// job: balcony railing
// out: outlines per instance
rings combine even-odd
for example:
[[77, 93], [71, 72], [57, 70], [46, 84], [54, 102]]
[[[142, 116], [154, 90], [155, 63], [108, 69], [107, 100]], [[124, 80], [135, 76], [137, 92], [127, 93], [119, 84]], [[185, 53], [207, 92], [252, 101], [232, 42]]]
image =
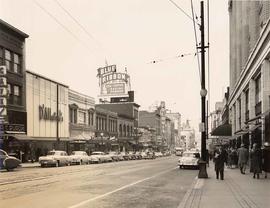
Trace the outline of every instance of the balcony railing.
[[255, 115], [257, 116], [261, 114], [261, 109], [262, 107], [261, 102], [258, 102], [255, 106]]
[[245, 114], [245, 121], [247, 122], [249, 119], [249, 110], [247, 110]]

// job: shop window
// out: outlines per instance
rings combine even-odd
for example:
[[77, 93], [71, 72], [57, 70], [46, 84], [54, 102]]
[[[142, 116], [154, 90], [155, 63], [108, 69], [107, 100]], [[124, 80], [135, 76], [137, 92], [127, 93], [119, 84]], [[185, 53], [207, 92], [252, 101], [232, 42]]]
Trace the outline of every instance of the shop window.
[[[8, 71], [13, 71], [11, 72], [19, 73], [20, 75], [21, 71], [21, 56], [6, 49], [4, 51], [4, 61], [4, 62], [6, 66]], [[2, 63], [3, 61], [3, 60], [0, 60]], [[2, 58], [3, 56], [1, 56], [1, 54], [0, 54], [0, 55]], [[1, 53], [2, 53], [3, 53], [3, 52], [1, 52], [0, 52]]]
[[19, 55], [14, 53], [14, 58], [13, 71], [16, 73], [21, 73], [21, 61]]

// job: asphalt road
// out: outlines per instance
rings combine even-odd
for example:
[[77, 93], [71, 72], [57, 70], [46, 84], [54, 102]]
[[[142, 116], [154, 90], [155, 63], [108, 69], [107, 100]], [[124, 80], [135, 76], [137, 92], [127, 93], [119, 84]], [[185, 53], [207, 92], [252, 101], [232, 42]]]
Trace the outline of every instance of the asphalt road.
[[177, 166], [177, 157], [172, 156], [150, 160], [127, 161], [111, 163], [53, 168], [22, 168], [12, 172], [0, 172], [0, 207], [17, 208], [56, 208], [54, 207], [73, 208], [81, 207], [86, 208], [106, 208], [110, 207], [125, 208], [131, 207], [132, 208], [154, 208], [158, 207], [163, 208], [177, 208], [198, 173], [198, 170], [180, 170]]

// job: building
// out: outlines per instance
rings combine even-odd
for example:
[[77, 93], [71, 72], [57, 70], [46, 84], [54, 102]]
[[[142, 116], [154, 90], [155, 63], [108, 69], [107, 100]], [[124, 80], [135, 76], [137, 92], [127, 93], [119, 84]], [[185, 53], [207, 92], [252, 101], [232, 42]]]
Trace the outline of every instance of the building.
[[270, 30], [270, 24], [269, 20], [270, 14], [270, 1], [241, 1], [229, 0], [230, 32], [230, 96], [228, 105], [229, 105], [230, 122], [232, 125], [232, 139], [237, 138], [243, 143], [247, 143], [251, 146], [253, 143], [257, 143], [261, 146], [266, 141], [270, 141], [269, 128], [270, 91], [270, 64], [269, 60], [270, 52], [270, 42], [269, 38]]
[[[96, 117], [96, 126], [95, 139], [94, 139], [90, 141], [91, 147], [91, 151], [98, 151], [96, 150], [103, 151], [108, 151], [112, 149], [112, 145], [113, 143], [114, 145], [118, 135], [118, 125], [117, 121], [118, 117], [117, 113], [101, 107], [96, 105], [95, 107]], [[113, 147], [116, 148], [118, 151], [119, 147], [118, 143], [115, 143], [117, 147]]]
[[48, 151], [53, 149], [68, 150], [69, 138], [69, 110], [68, 95], [69, 91], [68, 86], [65, 85], [30, 71], [26, 71], [26, 100], [27, 106], [27, 136], [30, 137], [28, 143], [32, 156], [34, 155], [36, 160], [41, 155], [45, 155]]
[[189, 120], [186, 120], [186, 122], [182, 124], [181, 137], [182, 142], [185, 144], [185, 149], [190, 149], [195, 148], [196, 144], [195, 141], [195, 131], [190, 125]]
[[19, 140], [26, 138], [27, 126], [26, 100], [25, 97], [26, 90], [25, 81], [25, 41], [29, 36], [16, 28], [0, 19], [0, 94], [1, 92], [0, 101], [0, 144], [1, 148], [14, 155], [21, 158], [21, 155], [14, 153], [24, 149], [24, 144]]
[[166, 114], [167, 116], [172, 122], [174, 126], [174, 145], [178, 147], [181, 147], [181, 114], [179, 113], [167, 112]]
[[[160, 116], [157, 111], [152, 112], [144, 111], [139, 111], [139, 126], [141, 134], [140, 142], [144, 144], [144, 146], [148, 146], [151, 144], [147, 144], [147, 141], [150, 142], [153, 147], [159, 149], [159, 148], [162, 144], [161, 133], [161, 121]], [[146, 139], [147, 137], [151, 132], [151, 139]], [[145, 133], [146, 135], [143, 134]]]
[[90, 149], [87, 144], [89, 143], [89, 140], [93, 139], [95, 136], [96, 125], [95, 106], [95, 102], [94, 98], [69, 89], [68, 95], [69, 111], [69, 122], [70, 142], [70, 146], [69, 151], [76, 150], [82, 150], [84, 151]]

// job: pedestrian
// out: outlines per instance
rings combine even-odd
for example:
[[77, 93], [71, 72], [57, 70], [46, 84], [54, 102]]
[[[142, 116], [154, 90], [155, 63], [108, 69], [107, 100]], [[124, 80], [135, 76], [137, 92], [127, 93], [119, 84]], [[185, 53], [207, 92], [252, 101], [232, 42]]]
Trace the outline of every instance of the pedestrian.
[[226, 150], [222, 147], [220, 148], [215, 152], [214, 157], [215, 167], [216, 175], [216, 179], [219, 179], [219, 175], [221, 180], [224, 180], [224, 163], [227, 163], [227, 154]]
[[228, 159], [227, 164], [228, 168], [232, 168], [232, 148], [229, 148], [227, 152], [228, 156]]
[[251, 172], [253, 172], [253, 178], [255, 179], [256, 175], [258, 180], [259, 179], [259, 175], [261, 172], [262, 153], [260, 149], [256, 143], [255, 144], [254, 142], [253, 147], [250, 153], [251, 168]]
[[263, 166], [263, 170], [265, 174], [265, 178], [267, 178], [267, 173], [270, 172], [270, 144], [269, 142], [265, 142], [264, 144], [264, 148], [262, 150]]
[[240, 168], [240, 170], [241, 174], [245, 174], [246, 167], [248, 160], [249, 154], [247, 149], [246, 149], [244, 144], [241, 144], [241, 147], [237, 150], [238, 158], [238, 165]]
[[238, 161], [237, 152], [235, 148], [233, 148], [231, 153], [232, 167], [233, 168], [237, 168], [238, 166]]

